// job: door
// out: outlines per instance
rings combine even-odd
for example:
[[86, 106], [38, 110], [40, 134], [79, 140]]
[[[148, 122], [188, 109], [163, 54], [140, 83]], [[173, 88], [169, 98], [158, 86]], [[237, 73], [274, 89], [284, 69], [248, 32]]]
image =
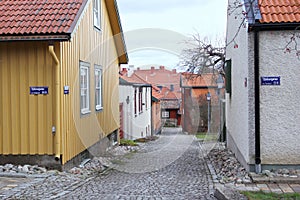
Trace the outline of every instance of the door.
[[120, 128], [119, 132], [120, 136], [120, 139], [123, 139], [124, 137], [124, 119], [123, 115], [124, 117], [123, 113], [124, 115], [123, 110], [123, 103], [119, 105], [120, 115]]

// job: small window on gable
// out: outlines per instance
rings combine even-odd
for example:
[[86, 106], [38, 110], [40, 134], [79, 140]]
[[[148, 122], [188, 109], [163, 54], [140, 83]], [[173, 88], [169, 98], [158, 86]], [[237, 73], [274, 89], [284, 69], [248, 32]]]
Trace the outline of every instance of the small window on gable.
[[100, 3], [101, 5], [101, 0], [94, 0], [94, 5], [93, 3], [94, 9], [93, 7], [94, 22], [94, 26], [99, 29], [101, 29], [101, 7]]

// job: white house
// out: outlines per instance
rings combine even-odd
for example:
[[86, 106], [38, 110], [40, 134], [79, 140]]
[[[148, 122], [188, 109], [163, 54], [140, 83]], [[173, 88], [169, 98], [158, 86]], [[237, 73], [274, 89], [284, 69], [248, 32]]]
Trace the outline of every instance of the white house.
[[120, 127], [120, 137], [126, 139], [132, 140], [145, 137], [152, 135], [151, 116], [152, 112], [151, 111], [151, 91], [152, 89], [150, 84], [133, 83], [123, 79], [126, 77], [120, 77], [119, 95], [120, 111], [120, 116], [121, 120]]
[[295, 1], [278, 1], [250, 0], [240, 1], [242, 6], [234, 5], [235, 0], [229, 0], [226, 43], [226, 63], [227, 77], [226, 111], [227, 145], [234, 152], [241, 163], [250, 171], [259, 172], [264, 169], [288, 167], [300, 168], [300, 102], [300, 83], [299, 79], [300, 69], [300, 41], [298, 37], [300, 32], [297, 28], [300, 24], [300, 9]]

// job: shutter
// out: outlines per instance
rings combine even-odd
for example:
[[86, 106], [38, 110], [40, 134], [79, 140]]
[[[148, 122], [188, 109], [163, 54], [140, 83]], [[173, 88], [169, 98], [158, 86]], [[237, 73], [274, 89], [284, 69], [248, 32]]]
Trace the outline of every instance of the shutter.
[[232, 91], [231, 80], [231, 58], [230, 60], [226, 60], [225, 65], [225, 70], [226, 76], [225, 74], [226, 80], [226, 93], [229, 93], [231, 96]]

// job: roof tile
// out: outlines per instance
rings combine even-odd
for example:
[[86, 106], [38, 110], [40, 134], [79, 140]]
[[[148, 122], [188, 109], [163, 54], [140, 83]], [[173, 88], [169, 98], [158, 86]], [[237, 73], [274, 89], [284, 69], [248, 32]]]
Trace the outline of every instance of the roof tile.
[[47, 34], [64, 33], [68, 33], [69, 30], [80, 8], [83, 4], [83, 0], [17, 0], [2, 0], [0, 3], [0, 35], [21, 35], [25, 33], [28, 34]]
[[300, 0], [259, 0], [259, 5], [262, 17], [260, 21], [262, 23], [289, 23], [300, 22]]

